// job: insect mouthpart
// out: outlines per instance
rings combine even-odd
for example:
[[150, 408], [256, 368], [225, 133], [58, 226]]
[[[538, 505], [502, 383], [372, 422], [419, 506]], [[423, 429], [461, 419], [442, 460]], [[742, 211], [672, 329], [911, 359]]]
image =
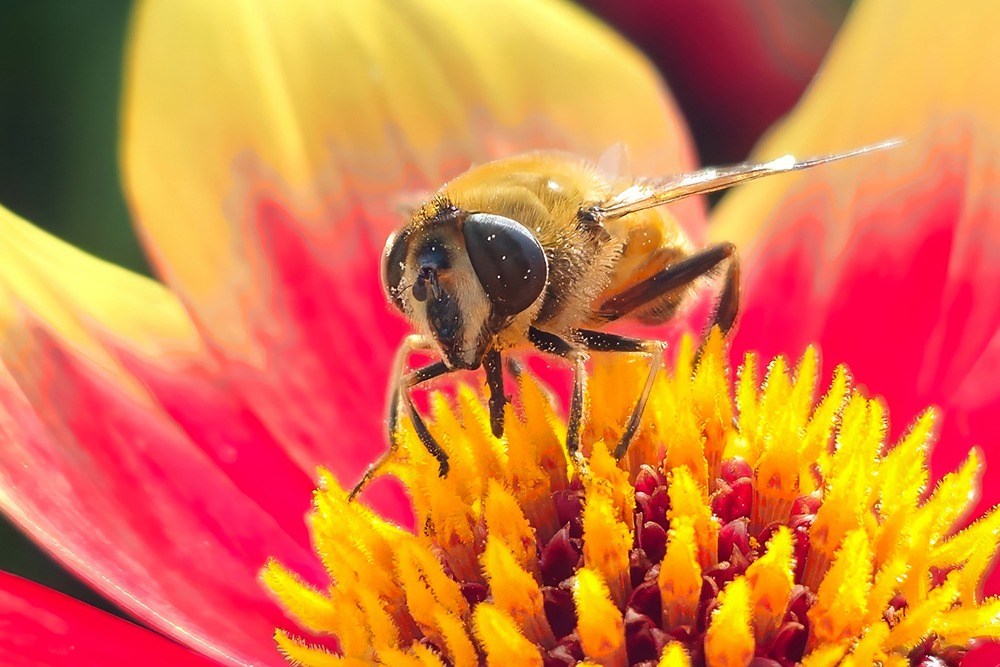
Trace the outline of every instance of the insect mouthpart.
[[[418, 277], [414, 287], [414, 297], [421, 301], [426, 301], [426, 311], [428, 322], [436, 340], [443, 345], [448, 345], [456, 341], [461, 327], [461, 315], [458, 302], [438, 281], [436, 273], [431, 273], [429, 278], [425, 282], [422, 275]], [[429, 285], [429, 294], [428, 289], [425, 285]]]
[[437, 269], [425, 266], [420, 269], [416, 279], [412, 287], [412, 292], [415, 299], [420, 302], [425, 302], [428, 297], [428, 286], [430, 287], [432, 299], [436, 299], [440, 297], [441, 288], [437, 278]]
[[412, 288], [413, 299], [424, 304], [427, 325], [449, 368], [478, 368], [479, 362], [468, 359], [462, 348], [463, 317], [459, 302], [455, 294], [454, 276], [450, 275], [451, 261], [443, 245], [439, 243], [432, 243], [418, 253], [419, 266]]

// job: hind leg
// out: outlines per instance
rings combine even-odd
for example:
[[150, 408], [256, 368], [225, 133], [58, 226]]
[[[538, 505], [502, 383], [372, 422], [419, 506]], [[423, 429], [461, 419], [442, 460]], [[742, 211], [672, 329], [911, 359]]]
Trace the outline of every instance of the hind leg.
[[727, 264], [719, 297], [712, 319], [712, 325], [718, 326], [724, 334], [730, 331], [735, 322], [740, 303], [740, 272], [738, 255], [733, 243], [723, 243], [708, 248], [667, 266], [653, 275], [606, 300], [598, 309], [601, 316], [611, 320], [619, 319], [649, 306], [716, 270], [723, 263]]

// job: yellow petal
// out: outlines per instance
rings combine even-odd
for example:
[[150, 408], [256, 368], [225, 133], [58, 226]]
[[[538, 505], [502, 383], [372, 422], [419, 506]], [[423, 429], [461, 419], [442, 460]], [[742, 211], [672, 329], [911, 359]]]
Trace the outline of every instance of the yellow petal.
[[889, 634], [889, 626], [883, 621], [879, 621], [864, 630], [862, 637], [852, 650], [851, 654], [845, 657], [842, 667], [865, 667], [882, 663], [886, 656], [883, 646]]
[[[950, 608], [958, 598], [958, 589], [956, 573], [951, 573], [942, 585], [934, 589], [921, 601], [910, 606], [900, 623], [891, 630], [887, 643], [891, 645], [904, 647], [908, 650], [913, 648], [923, 639], [929, 635], [933, 634], [941, 622], [943, 613]], [[983, 617], [976, 620], [982, 621]]]
[[934, 422], [934, 410], [926, 410], [904, 437], [883, 460], [876, 479], [876, 487], [880, 500], [878, 509], [881, 518], [875, 540], [875, 551], [878, 562], [887, 562], [897, 551], [909, 549], [909, 540], [901, 538], [910, 527], [909, 523], [916, 510], [917, 501], [924, 492], [928, 481], [928, 471], [926, 463], [927, 450], [933, 436]]
[[861, 526], [868, 510], [877, 453], [885, 427], [880, 402], [857, 395], [848, 404], [844, 411], [841, 428], [836, 438], [837, 448], [826, 472], [829, 490], [810, 530], [810, 537], [812, 553], [806, 567], [805, 580], [807, 585], [815, 586], [848, 532]]
[[[448, 3], [425, 0], [387, 0], [364, 2], [205, 2], [201, 0], [148, 0], [137, 8], [127, 55], [123, 155], [128, 197], [157, 263], [211, 324], [210, 335], [233, 350], [245, 345], [245, 291], [255, 267], [245, 264], [245, 220], [262, 188], [301, 214], [304, 233], [313, 235], [330, 263], [348, 256], [360, 245], [379, 247], [396, 217], [400, 190], [424, 190], [441, 184], [471, 162], [530, 147], [567, 147], [594, 158], [619, 141], [628, 145], [638, 174], [669, 173], [692, 160], [675, 112], [650, 66], [637, 52], [583, 11], [567, 3], [530, 0]], [[343, 227], [360, 203], [376, 232]]]
[[[725, 449], [733, 434], [733, 407], [729, 397], [729, 380], [724, 361], [725, 340], [718, 328], [714, 327], [704, 345], [691, 385], [691, 391], [695, 404], [695, 413], [705, 434], [704, 451], [701, 458], [705, 459], [711, 485], [718, 476]], [[700, 459], [692, 462], [700, 464]]]
[[715, 564], [718, 558], [718, 539], [719, 525], [712, 515], [712, 511], [707, 499], [707, 489], [696, 482], [694, 477], [686, 465], [672, 470], [668, 488], [670, 507], [667, 518], [672, 522], [679, 518], [688, 517], [692, 521], [700, 566], [706, 568]]
[[445, 648], [445, 657], [456, 667], [474, 667], [478, 665], [477, 653], [464, 622], [451, 611], [439, 610], [435, 613], [437, 625], [441, 630]]
[[388, 649], [380, 652], [378, 656], [379, 662], [387, 667], [443, 667], [444, 664], [436, 653], [432, 650], [425, 646], [419, 645], [413, 648], [412, 653], [408, 653], [397, 649]]
[[396, 562], [398, 576], [406, 595], [407, 606], [411, 615], [427, 636], [446, 640], [453, 629], [453, 620], [465, 616], [468, 606], [460, 590], [459, 585], [444, 572], [440, 563], [427, 547], [409, 541], [402, 544]]
[[488, 411], [473, 388], [467, 385], [460, 385], [456, 396], [459, 408], [458, 416], [463, 426], [462, 434], [468, 438], [473, 446], [469, 448], [476, 456], [474, 470], [481, 480], [500, 476], [500, 470], [506, 461], [506, 454], [497, 439], [492, 436]]
[[0, 206], [0, 320], [0, 338], [4, 339], [4, 357], [16, 352], [27, 340], [14, 332], [31, 325], [39, 325], [106, 370], [117, 369], [118, 363], [104, 348], [107, 343], [124, 346], [136, 353], [154, 359], [168, 354], [194, 352], [199, 349], [198, 338], [186, 313], [176, 297], [158, 283], [95, 258], [34, 227]]
[[358, 599], [358, 606], [366, 620], [370, 637], [371, 645], [375, 652], [380, 652], [387, 649], [396, 647], [399, 642], [398, 628], [384, 603], [375, 591], [365, 588], [360, 588], [354, 592]]
[[938, 630], [943, 640], [949, 643], [960, 645], [964, 644], [975, 638], [989, 639], [993, 641], [1000, 641], [1000, 598], [990, 598], [980, 607], [963, 607], [946, 611], [939, 620]]
[[490, 480], [488, 494], [485, 502], [484, 517], [491, 540], [498, 540], [507, 547], [514, 556], [521, 567], [530, 569], [537, 575], [537, 545], [534, 532], [516, 499], [495, 480]]
[[605, 503], [606, 507], [615, 509], [612, 517], [625, 524], [631, 524], [635, 507], [634, 490], [630, 482], [628, 470], [619, 469], [619, 463], [611, 455], [603, 441], [595, 442], [588, 462], [592, 476], [590, 485], [587, 489], [588, 498], [593, 490], [598, 489], [606, 498], [601, 502]]
[[823, 459], [827, 456], [826, 449], [830, 436], [836, 423], [836, 418], [843, 407], [848, 388], [847, 370], [842, 366], [838, 366], [834, 372], [834, 376], [829, 389], [813, 412], [806, 430], [803, 440], [801, 458], [805, 461], [819, 461], [822, 466]]
[[1000, 506], [985, 516], [947, 540], [941, 545], [933, 549], [933, 564], [939, 567], [947, 567], [960, 560], [966, 554], [971, 554], [961, 570], [960, 590], [964, 603], [969, 604], [978, 601], [980, 588], [984, 585], [986, 576], [991, 572], [997, 556], [997, 545], [1000, 540]]
[[847, 649], [847, 645], [843, 644], [836, 644], [832, 645], [825, 645], [807, 654], [802, 661], [802, 667], [834, 667], [840, 664], [843, 656]]

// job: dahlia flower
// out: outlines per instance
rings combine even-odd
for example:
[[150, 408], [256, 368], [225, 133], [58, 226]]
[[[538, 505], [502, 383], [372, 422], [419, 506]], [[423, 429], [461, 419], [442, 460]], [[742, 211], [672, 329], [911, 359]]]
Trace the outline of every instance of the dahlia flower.
[[[387, 309], [378, 281], [378, 255], [401, 207], [476, 162], [535, 148], [562, 148], [595, 159], [614, 143], [629, 146], [633, 173], [659, 176], [695, 167], [684, 122], [653, 68], [622, 39], [574, 6], [558, 2], [207, 3], [202, 0], [147, 0], [136, 9], [128, 55], [122, 135], [124, 183], [139, 233], [162, 282], [151, 281], [86, 256], [0, 208], [0, 443], [0, 508], [41, 546], [149, 629], [134, 626], [14, 576], [2, 574], [3, 661], [16, 665], [282, 665], [282, 653], [304, 664], [640, 663], [732, 665], [957, 664], [976, 639], [998, 636], [997, 578], [986, 578], [996, 551], [1000, 404], [997, 160], [1000, 100], [993, 82], [999, 8], [985, 2], [948, 12], [932, 2], [857, 2], [800, 105], [755, 149], [759, 156], [824, 154], [896, 137], [906, 139], [899, 149], [734, 190], [708, 217], [698, 200], [670, 208], [695, 239], [737, 242], [743, 257], [745, 308], [732, 341], [680, 339], [674, 326], [668, 371], [658, 378], [639, 443], [618, 466], [606, 453], [638, 377], [629, 360], [592, 360], [586, 439], [591, 477], [573, 478], [559, 446], [564, 429], [557, 387], [524, 372], [502, 441], [485, 431], [478, 377], [468, 375], [427, 397], [430, 420], [455, 459], [454, 474], [439, 479], [404, 421], [400, 455], [356, 503], [343, 493], [385, 446], [383, 403], [389, 364], [407, 326]], [[964, 664], [995, 664], [988, 646], [964, 656]]]

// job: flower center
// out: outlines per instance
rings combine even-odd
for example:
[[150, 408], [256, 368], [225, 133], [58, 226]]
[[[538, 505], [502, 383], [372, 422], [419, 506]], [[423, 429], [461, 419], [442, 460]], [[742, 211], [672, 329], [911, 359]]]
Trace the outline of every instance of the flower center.
[[933, 433], [933, 412], [925, 412], [895, 446], [888, 448], [882, 404], [850, 389], [847, 372], [839, 367], [825, 395], [816, 402], [817, 354], [809, 349], [792, 374], [780, 358], [771, 363], [763, 383], [758, 383], [755, 358], [748, 354], [734, 389], [729, 379], [721, 337], [714, 333], [696, 357], [689, 339], [683, 342], [672, 373], [658, 376], [637, 438], [621, 462], [610, 457], [643, 378], [643, 367], [614, 354], [597, 360], [589, 384], [586, 444], [589, 466], [584, 476], [573, 475], [562, 448], [566, 430], [538, 382], [524, 374], [502, 441], [492, 437], [483, 398], [465, 385], [452, 397], [431, 395], [432, 430], [448, 451], [453, 466], [445, 479], [406, 422], [399, 454], [390, 469], [407, 486], [421, 530], [417, 535], [394, 526], [348, 496], [331, 475], [323, 473], [310, 521], [314, 546], [333, 583], [321, 591], [310, 587], [277, 563], [269, 563], [262, 576], [304, 631], [338, 639], [342, 657], [278, 629], [277, 645], [294, 664], [481, 665], [657, 664], [667, 666], [957, 665], [975, 638], [1000, 638], [1000, 599], [981, 600], [978, 592], [997, 548], [1000, 514], [997, 509], [962, 531], [956, 525], [974, 500], [981, 463], [977, 451], [928, 493], [927, 453]]

